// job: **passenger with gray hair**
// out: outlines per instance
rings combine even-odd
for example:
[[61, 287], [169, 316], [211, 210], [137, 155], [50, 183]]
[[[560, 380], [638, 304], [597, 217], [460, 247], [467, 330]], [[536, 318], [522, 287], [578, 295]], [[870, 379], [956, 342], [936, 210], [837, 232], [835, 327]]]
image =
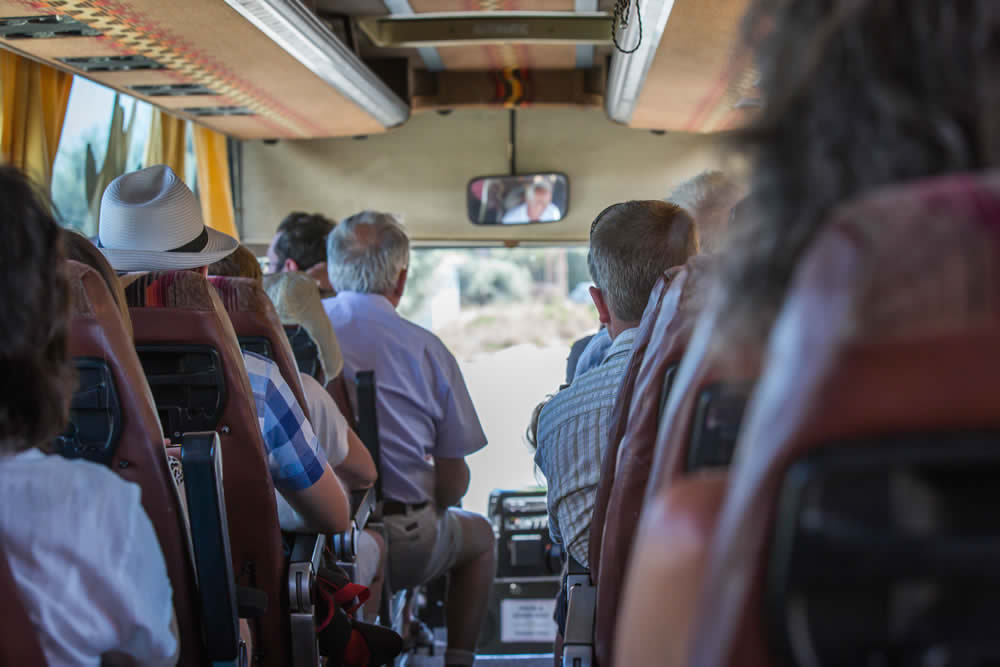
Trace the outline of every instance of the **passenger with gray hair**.
[[383, 511], [389, 544], [389, 579], [396, 588], [412, 588], [446, 573], [450, 575], [446, 605], [448, 644], [445, 660], [447, 667], [470, 667], [475, 659], [475, 646], [485, 614], [495, 570], [493, 529], [484, 517], [455, 508], [467, 491], [470, 474], [464, 458], [485, 446], [487, 441], [456, 359], [435, 335], [400, 316], [396, 311], [406, 286], [409, 262], [409, 239], [400, 221], [391, 214], [365, 210], [340, 222], [327, 238], [328, 277], [338, 296], [324, 300], [324, 307], [340, 342], [346, 378], [354, 378], [359, 371], [375, 372], [382, 480], [385, 499]]
[[610, 206], [598, 215], [592, 226], [588, 263], [595, 286], [591, 288], [591, 295], [612, 343], [595, 367], [576, 376], [572, 384], [555, 395], [540, 412], [536, 431], [536, 463], [548, 482], [549, 527], [554, 542], [561, 544], [571, 556], [583, 565], [588, 566], [589, 534], [603, 458], [606, 452], [611, 415], [644, 310], [653, 287], [667, 269], [685, 264], [699, 249], [692, 217], [676, 205], [660, 201], [631, 201]]
[[688, 212], [696, 223], [702, 252], [713, 253], [721, 251], [724, 247], [728, 234], [728, 229], [733, 208], [745, 197], [745, 188], [736, 183], [720, 170], [707, 170], [676, 186], [666, 201], [676, 205]]

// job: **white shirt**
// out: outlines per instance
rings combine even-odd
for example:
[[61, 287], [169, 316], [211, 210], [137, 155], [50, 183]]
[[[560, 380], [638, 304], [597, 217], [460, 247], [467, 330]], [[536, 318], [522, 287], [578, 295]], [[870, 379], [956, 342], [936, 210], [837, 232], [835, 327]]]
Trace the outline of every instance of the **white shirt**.
[[331, 467], [336, 469], [349, 455], [348, 424], [333, 398], [325, 388], [310, 375], [300, 373], [306, 403], [312, 427]]
[[152, 525], [140, 504], [140, 487], [122, 479], [106, 468], [83, 460], [69, 460], [34, 449], [0, 459], [0, 536], [23, 601], [37, 632], [49, 665], [100, 666], [104, 654], [115, 652], [131, 655], [139, 665], [175, 665], [180, 645], [170, 629], [173, 616], [172, 591], [163, 556]]
[[[522, 204], [511, 209], [505, 213], [502, 219], [502, 223], [525, 223], [532, 222], [528, 214], [527, 204]], [[554, 222], [560, 220], [562, 216], [560, 210], [556, 205], [549, 203], [543, 211], [537, 222]]]
[[345, 376], [351, 384], [359, 371], [375, 371], [378, 428], [380, 444], [380, 473], [386, 498], [412, 504], [433, 500], [435, 485], [434, 458], [460, 459], [484, 447], [487, 441], [456, 359], [434, 334], [403, 318], [384, 296], [345, 291], [322, 301], [341, 345]]

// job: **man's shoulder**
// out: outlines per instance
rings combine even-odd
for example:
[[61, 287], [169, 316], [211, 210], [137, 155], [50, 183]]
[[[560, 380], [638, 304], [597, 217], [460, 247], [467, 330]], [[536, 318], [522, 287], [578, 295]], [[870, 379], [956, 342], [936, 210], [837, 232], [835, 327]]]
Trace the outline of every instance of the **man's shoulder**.
[[242, 355], [244, 360], [244, 364], [252, 385], [261, 382], [275, 382], [280, 376], [280, 371], [277, 365], [273, 360], [253, 352], [247, 351], [243, 351]]
[[566, 422], [597, 411], [610, 409], [617, 398], [621, 379], [625, 371], [625, 365], [612, 364], [599, 366], [576, 377], [573, 383], [563, 389], [553, 397], [543, 409], [539, 419], [539, 441], [545, 439], [551, 431]]
[[66, 459], [62, 456], [30, 450], [5, 460], [0, 466], [0, 488], [19, 487], [19, 491], [9, 494], [23, 497], [29, 495], [36, 501], [31, 510], [37, 513], [51, 513], [55, 522], [69, 508], [75, 508], [77, 520], [66, 524], [63, 529], [86, 526], [88, 522], [103, 521], [124, 526], [129, 525], [131, 516], [140, 511], [141, 490], [138, 485], [123, 479], [106, 467], [83, 459]]

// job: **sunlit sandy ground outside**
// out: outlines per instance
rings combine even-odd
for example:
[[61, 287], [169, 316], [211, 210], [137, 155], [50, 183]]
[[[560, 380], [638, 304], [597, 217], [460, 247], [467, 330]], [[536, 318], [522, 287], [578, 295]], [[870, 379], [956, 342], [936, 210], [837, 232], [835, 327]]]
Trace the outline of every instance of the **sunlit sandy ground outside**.
[[468, 458], [471, 474], [470, 489], [463, 504], [469, 510], [485, 514], [490, 492], [496, 488], [517, 489], [539, 485], [534, 472], [533, 453], [525, 440], [525, 432], [533, 409], [547, 394], [554, 393], [564, 380], [568, 346], [539, 347], [531, 344], [523, 344], [467, 361], [460, 360], [460, 364], [490, 442], [486, 448]]

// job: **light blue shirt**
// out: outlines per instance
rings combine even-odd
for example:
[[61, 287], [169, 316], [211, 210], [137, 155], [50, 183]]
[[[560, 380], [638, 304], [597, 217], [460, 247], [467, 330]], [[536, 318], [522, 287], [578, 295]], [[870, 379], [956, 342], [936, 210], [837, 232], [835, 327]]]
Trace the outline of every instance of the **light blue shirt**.
[[487, 441], [457, 362], [441, 341], [430, 332], [404, 319], [387, 299], [380, 295], [343, 292], [323, 302], [340, 344], [344, 359], [344, 373], [350, 387], [359, 371], [375, 371], [376, 404], [381, 452], [380, 473], [386, 498], [405, 503], [418, 503], [434, 500], [435, 479], [434, 458], [462, 458], [484, 447]]
[[535, 462], [547, 481], [547, 500], [550, 531], [553, 541], [563, 545], [576, 560], [587, 567], [589, 559], [589, 535], [604, 456], [607, 450], [611, 414], [616, 402], [621, 382], [628, 364], [638, 328], [631, 328], [616, 337], [599, 365], [576, 376], [572, 384], [562, 390], [547, 403], [539, 416]]
[[602, 328], [598, 333], [593, 336], [578, 359], [574, 375], [574, 380], [582, 374], [591, 370], [602, 363], [612, 343], [609, 333], [607, 328]]

